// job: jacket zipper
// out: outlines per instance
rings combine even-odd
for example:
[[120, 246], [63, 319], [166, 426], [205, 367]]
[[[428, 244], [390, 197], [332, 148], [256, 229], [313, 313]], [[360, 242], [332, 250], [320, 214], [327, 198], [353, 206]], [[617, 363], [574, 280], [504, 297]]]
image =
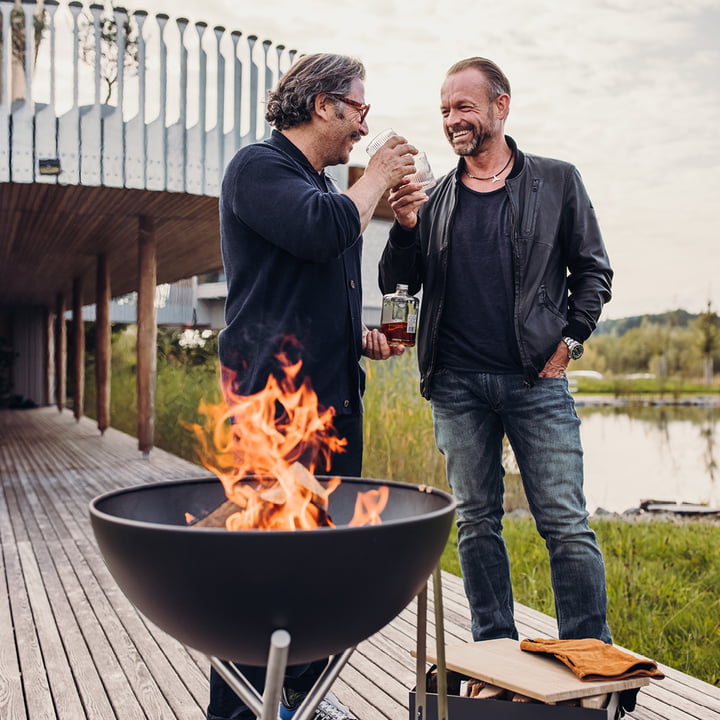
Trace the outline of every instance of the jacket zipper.
[[[525, 377], [523, 383], [528, 389], [534, 384], [532, 378], [532, 366], [527, 355], [521, 331], [519, 319], [520, 311], [521, 266], [519, 248], [519, 238], [518, 227], [520, 223], [519, 210], [512, 193], [512, 181], [505, 181], [512, 214], [512, 247], [514, 262], [514, 307], [513, 316], [516, 338], [521, 357]], [[534, 194], [532, 202], [533, 210], [537, 194], [538, 180], [534, 178], [530, 192]], [[523, 302], [528, 300], [524, 297]]]

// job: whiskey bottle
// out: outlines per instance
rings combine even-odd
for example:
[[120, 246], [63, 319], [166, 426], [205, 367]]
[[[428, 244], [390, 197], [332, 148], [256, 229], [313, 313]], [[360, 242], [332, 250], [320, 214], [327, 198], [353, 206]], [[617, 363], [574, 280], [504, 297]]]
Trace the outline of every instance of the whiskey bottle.
[[403, 345], [409, 347], [415, 346], [419, 301], [416, 297], [408, 295], [408, 286], [404, 284], [397, 284], [395, 293], [384, 295], [382, 305], [380, 330], [386, 337], [389, 345]]

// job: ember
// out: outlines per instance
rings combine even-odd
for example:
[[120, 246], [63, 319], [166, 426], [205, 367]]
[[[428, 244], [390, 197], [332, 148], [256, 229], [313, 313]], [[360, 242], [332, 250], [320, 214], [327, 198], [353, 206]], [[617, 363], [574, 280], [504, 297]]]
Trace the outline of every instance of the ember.
[[[206, 424], [189, 426], [200, 443], [199, 452], [203, 465], [221, 480], [228, 501], [202, 519], [187, 516], [190, 524], [208, 527], [224, 527], [229, 530], [256, 529], [299, 530], [334, 526], [328, 512], [328, 497], [342, 481], [335, 477], [322, 484], [314, 476], [315, 470], [328, 471], [333, 454], [344, 451], [346, 440], [336, 436], [333, 427], [334, 408], [321, 409], [308, 377], [296, 386], [302, 362], [290, 363], [285, 355], [278, 355], [284, 376], [279, 380], [271, 374], [264, 390], [253, 395], [239, 396], [232, 391], [234, 376], [228, 372], [228, 380], [222, 384], [225, 403], [214, 405], [202, 402], [199, 410]], [[358, 495], [351, 525], [377, 524], [388, 497], [388, 487], [382, 487]]]

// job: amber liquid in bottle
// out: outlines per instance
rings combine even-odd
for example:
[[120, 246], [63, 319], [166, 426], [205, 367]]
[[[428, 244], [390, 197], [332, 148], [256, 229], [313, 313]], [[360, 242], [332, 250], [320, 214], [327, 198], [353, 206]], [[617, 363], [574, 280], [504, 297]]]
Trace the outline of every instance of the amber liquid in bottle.
[[382, 324], [380, 330], [386, 337], [390, 345], [403, 345], [409, 347], [415, 346], [415, 334], [407, 332], [407, 323], [401, 322]]
[[385, 295], [383, 299], [380, 330], [386, 337], [389, 345], [403, 345], [410, 348], [415, 345], [417, 321], [419, 301], [414, 297], [407, 294], [407, 285], [398, 284], [395, 293]]

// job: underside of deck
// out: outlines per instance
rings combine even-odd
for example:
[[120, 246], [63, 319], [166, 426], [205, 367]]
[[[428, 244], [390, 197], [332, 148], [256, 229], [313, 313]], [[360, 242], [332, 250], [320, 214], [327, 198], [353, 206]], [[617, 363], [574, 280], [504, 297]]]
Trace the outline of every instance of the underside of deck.
[[[181, 645], [141, 616], [120, 591], [105, 566], [94, 539], [88, 517], [88, 502], [105, 491], [147, 482], [208, 476], [205, 470], [156, 448], [147, 459], [137, 450], [137, 440], [110, 428], [101, 436], [93, 422], [53, 408], [27, 410], [0, 411], [0, 544], [0, 718], [11, 720], [31, 720], [96, 718], [126, 720], [147, 718], [203, 720], [207, 703], [209, 663], [206, 657]], [[363, 720], [402, 720], [408, 717], [408, 691], [414, 684], [415, 662], [410, 654], [416, 643], [415, 600], [383, 630], [360, 644], [332, 689]], [[663, 666], [667, 678], [641, 689], [636, 710], [628, 716], [637, 720], [720, 720], [720, 689]], [[460, 579], [443, 573], [444, 620], [447, 642], [469, 641], [469, 615]], [[557, 636], [554, 619], [518, 604], [516, 612], [521, 636]], [[433, 606], [430, 592], [428, 643], [433, 647]]]

